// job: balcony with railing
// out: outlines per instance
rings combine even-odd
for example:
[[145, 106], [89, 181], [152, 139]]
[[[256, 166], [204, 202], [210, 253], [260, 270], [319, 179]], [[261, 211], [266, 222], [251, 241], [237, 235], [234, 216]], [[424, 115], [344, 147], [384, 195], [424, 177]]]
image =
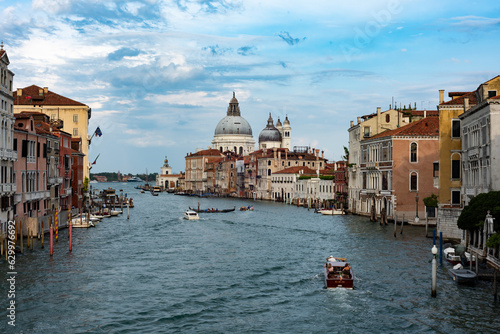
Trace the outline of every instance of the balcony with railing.
[[34, 191], [36, 192], [24, 193], [23, 196], [23, 201], [42, 200], [40, 199], [50, 198], [50, 192], [48, 191]]
[[51, 177], [47, 180], [49, 180], [49, 184], [51, 185], [58, 184], [62, 184], [63, 182], [63, 178], [61, 177]]
[[5, 183], [0, 185], [0, 192], [7, 193], [11, 192], [15, 192], [16, 190], [16, 184], [14, 183]]

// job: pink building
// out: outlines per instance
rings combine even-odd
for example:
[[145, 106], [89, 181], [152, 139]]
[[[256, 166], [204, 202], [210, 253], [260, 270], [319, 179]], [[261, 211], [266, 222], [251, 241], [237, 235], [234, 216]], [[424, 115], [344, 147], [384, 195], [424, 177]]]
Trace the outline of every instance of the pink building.
[[62, 178], [62, 183], [59, 187], [59, 204], [60, 210], [68, 210], [70, 207], [71, 198], [72, 194], [72, 186], [71, 181], [73, 177], [72, 166], [72, 155], [74, 151], [71, 146], [71, 141], [72, 139], [70, 134], [66, 132], [59, 129], [55, 129], [53, 133], [59, 138], [59, 162], [58, 167], [59, 171], [58, 175]]
[[361, 207], [361, 214], [378, 216], [384, 208], [388, 217], [393, 219], [396, 214], [399, 221], [404, 213], [406, 221], [417, 221], [426, 217], [426, 212], [422, 199], [438, 193], [437, 185], [434, 181], [434, 164], [439, 158], [439, 118], [435, 116], [429, 116], [423, 119], [393, 130], [389, 130], [364, 140], [360, 142], [361, 156], [360, 170], [362, 179], [362, 188], [360, 193]]
[[17, 188], [14, 204], [14, 219], [21, 220], [25, 223], [23, 229], [26, 234], [26, 228], [35, 229], [42, 218], [48, 214], [49, 210], [50, 193], [47, 189], [46, 179], [47, 165], [47, 151], [46, 153], [47, 137], [51, 135], [44, 128], [36, 126], [33, 116], [29, 113], [21, 113], [13, 115], [16, 117], [14, 128], [14, 139], [13, 150], [17, 152], [18, 159], [14, 164], [15, 177]]

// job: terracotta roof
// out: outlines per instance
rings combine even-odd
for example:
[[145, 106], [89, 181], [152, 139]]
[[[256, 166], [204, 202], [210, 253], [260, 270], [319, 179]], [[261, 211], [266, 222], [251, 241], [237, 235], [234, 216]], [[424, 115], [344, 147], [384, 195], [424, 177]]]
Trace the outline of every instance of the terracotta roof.
[[440, 105], [463, 105], [464, 103], [464, 98], [469, 98], [469, 105], [473, 105], [477, 104], [477, 101], [476, 92], [474, 91], [465, 94], [459, 97], [446, 102], [441, 103]]
[[0, 50], [0, 58], [5, 54], [5, 50]]
[[22, 96], [17, 97], [17, 90], [13, 91], [14, 101], [14, 105], [61, 105], [68, 106], [66, 105], [79, 106], [87, 106], [82, 103], [60, 95], [53, 92], [49, 90], [41, 95], [40, 96], [39, 91], [44, 89], [35, 85], [33, 85], [23, 88], [22, 88]]
[[423, 117], [425, 111], [426, 115], [427, 116], [438, 116], [439, 114], [437, 110], [412, 110], [408, 112], [410, 112], [412, 116], [421, 116]]
[[370, 140], [374, 138], [380, 138], [392, 136], [433, 136], [438, 137], [439, 133], [439, 117], [434, 116], [430, 116], [409, 124], [405, 126], [392, 130], [388, 130], [365, 140]]
[[295, 166], [293, 167], [287, 168], [283, 170], [272, 173], [275, 174], [299, 174], [300, 171], [304, 172], [301, 174], [316, 174], [316, 171], [308, 167], [304, 166]]
[[206, 150], [202, 150], [195, 153], [189, 154], [185, 157], [203, 156], [214, 156], [221, 157], [222, 155], [219, 150], [215, 149], [208, 149]]
[[50, 131], [50, 125], [44, 122], [35, 122], [35, 127], [36, 133], [43, 134], [48, 134], [52, 135], [52, 133]]
[[449, 92], [448, 95], [450, 97], [461, 96], [466, 94], [469, 92]]

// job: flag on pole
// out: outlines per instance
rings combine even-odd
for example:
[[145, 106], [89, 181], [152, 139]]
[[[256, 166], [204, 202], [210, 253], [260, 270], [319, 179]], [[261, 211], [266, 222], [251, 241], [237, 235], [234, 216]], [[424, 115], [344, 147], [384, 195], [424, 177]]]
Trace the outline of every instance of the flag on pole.
[[97, 127], [95, 131], [95, 135], [100, 136], [98, 137], [102, 136], [102, 131], [101, 133], [100, 127]]
[[96, 157], [96, 158], [92, 164], [92, 165], [96, 164], [97, 159], [99, 158], [100, 154]]

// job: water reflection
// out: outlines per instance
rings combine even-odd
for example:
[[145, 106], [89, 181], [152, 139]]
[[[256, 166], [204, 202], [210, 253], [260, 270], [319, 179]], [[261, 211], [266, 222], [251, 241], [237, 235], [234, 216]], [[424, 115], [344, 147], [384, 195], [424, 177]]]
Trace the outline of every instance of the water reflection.
[[[200, 199], [163, 193], [156, 197], [136, 191], [129, 185], [118, 185], [134, 198], [135, 206], [128, 221], [124, 216], [105, 220], [92, 229], [75, 231], [73, 253], [67, 251], [67, 230], [62, 230], [51, 261], [47, 249], [41, 250], [39, 245], [17, 258], [18, 282], [18, 325], [15, 329], [30, 332], [78, 333], [83, 332], [157, 333], [186, 332], [285, 332], [294, 333], [344, 332], [348, 333], [427, 332], [494, 332], [500, 323], [497, 319], [498, 307], [492, 304], [491, 282], [483, 282], [472, 288], [458, 286], [449, 279], [446, 264], [438, 268], [438, 298], [430, 298], [430, 277], [431, 239], [425, 238], [425, 229], [407, 226], [393, 238], [393, 225], [383, 226], [355, 216], [321, 216], [305, 209], [267, 202], [250, 202], [256, 210], [251, 211], [201, 215], [199, 222], [182, 220], [183, 211], [191, 206], [227, 208], [248, 205], [248, 201], [236, 199]], [[328, 255], [347, 257], [356, 275], [355, 291], [323, 289], [322, 263]], [[4, 320], [0, 325], [3, 333], [9, 328]], [[4, 293], [0, 300], [4, 306], [7, 300]], [[1, 282], [2, 291], [6, 291], [6, 281]], [[4, 263], [1, 268], [5, 277], [6, 268]]]

